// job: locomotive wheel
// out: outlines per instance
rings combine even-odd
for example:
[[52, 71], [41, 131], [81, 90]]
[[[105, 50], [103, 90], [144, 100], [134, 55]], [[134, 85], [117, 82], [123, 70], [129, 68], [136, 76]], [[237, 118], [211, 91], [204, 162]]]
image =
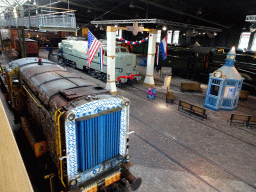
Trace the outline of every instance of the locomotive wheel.
[[100, 73], [95, 73], [95, 78], [99, 79], [100, 77]]
[[93, 77], [98, 79], [98, 73], [96, 72], [94, 72], [92, 76]]
[[128, 80], [128, 85], [131, 86], [133, 85], [133, 81], [129, 79]]
[[83, 67], [83, 71], [88, 73], [88, 69], [84, 66]]
[[123, 84], [120, 80], [118, 86], [120, 88], [124, 87], [123, 86]]
[[91, 71], [90, 75], [93, 77], [94, 77], [95, 73], [94, 71]]
[[58, 64], [61, 66], [65, 65], [64, 64], [64, 59], [62, 57], [58, 57]]
[[107, 76], [108, 75], [104, 74], [102, 79], [104, 83], [105, 82], [106, 84], [107, 80]]
[[98, 74], [98, 79], [101, 80], [103, 79], [103, 74], [99, 73]]
[[75, 62], [71, 62], [71, 67], [74, 69], [76, 69], [76, 63]]
[[67, 60], [63, 58], [63, 65], [67, 65]]

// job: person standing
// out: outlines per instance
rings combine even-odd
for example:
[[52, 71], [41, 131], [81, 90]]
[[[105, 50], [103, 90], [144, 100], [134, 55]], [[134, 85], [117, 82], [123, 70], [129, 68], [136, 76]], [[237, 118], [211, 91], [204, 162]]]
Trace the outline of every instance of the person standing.
[[53, 46], [51, 44], [49, 47], [48, 60], [50, 60], [52, 55], [53, 50]]

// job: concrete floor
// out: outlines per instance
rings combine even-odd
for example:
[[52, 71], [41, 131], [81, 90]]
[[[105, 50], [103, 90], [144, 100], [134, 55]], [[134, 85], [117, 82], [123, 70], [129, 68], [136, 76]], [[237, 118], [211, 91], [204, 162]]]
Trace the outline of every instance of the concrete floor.
[[[165, 104], [165, 89], [161, 88], [163, 79], [159, 77], [158, 73], [155, 73], [156, 85], [156, 99], [152, 100], [148, 99], [146, 91], [147, 87], [144, 86], [142, 81], [130, 87], [118, 88], [118, 94], [128, 98], [131, 102], [130, 113], [130, 131], [136, 131], [130, 137], [130, 150], [131, 160], [135, 165], [130, 169], [134, 175], [143, 179], [143, 183], [137, 192], [181, 192], [185, 191], [189, 192], [193, 191], [198, 192], [218, 191], [229, 192], [251, 192], [256, 191], [256, 129], [249, 129], [241, 125], [233, 125], [230, 127], [227, 121], [232, 113], [250, 115], [256, 115], [256, 98], [250, 95], [248, 101], [239, 102], [237, 110], [231, 111], [214, 111], [207, 109], [208, 118], [203, 121], [195, 116], [191, 116], [183, 112], [178, 112], [178, 101], [181, 100], [203, 107], [204, 98], [207, 85], [202, 85], [203, 89], [203, 93], [183, 93], [179, 91], [179, 86], [181, 81], [191, 81], [176, 77], [172, 77], [171, 89], [174, 94], [175, 100], [174, 104]], [[106, 86], [103, 82], [86, 75], [78, 70], [78, 72], [94, 83]], [[40, 50], [40, 57], [47, 58], [47, 52], [44, 50]], [[14, 131], [16, 128], [12, 122], [13, 118], [10, 111], [10, 121]], [[138, 66], [138, 68], [143, 75], [145, 67]], [[12, 54], [9, 54], [8, 59], [5, 55], [4, 60], [10, 60]], [[36, 185], [35, 191], [43, 191]], [[67, 67], [68, 72], [77, 70]], [[0, 62], [5, 63], [2, 58]], [[53, 56], [53, 60], [57, 59]], [[34, 175], [30, 175], [32, 179]]]

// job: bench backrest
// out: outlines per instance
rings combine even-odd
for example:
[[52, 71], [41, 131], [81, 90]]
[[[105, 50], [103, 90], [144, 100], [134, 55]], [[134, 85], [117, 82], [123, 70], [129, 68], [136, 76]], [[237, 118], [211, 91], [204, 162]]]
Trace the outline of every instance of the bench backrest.
[[249, 116], [244, 115], [240, 115], [232, 114], [230, 118], [230, 120], [234, 120], [247, 121], [249, 120]]
[[191, 109], [189, 108], [191, 108], [191, 104], [181, 101], [179, 101], [179, 105], [183, 107]]
[[181, 89], [190, 90], [201, 90], [201, 84], [199, 83], [181, 83]]
[[192, 106], [192, 110], [196, 111], [196, 112], [204, 114], [206, 110], [202, 108], [196, 106]]
[[256, 116], [251, 116], [250, 121], [251, 122], [256, 122]]

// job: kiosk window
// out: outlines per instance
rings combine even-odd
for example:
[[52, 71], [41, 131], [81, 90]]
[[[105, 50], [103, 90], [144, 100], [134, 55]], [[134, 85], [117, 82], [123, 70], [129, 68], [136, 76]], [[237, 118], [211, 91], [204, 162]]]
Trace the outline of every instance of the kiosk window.
[[219, 86], [213, 85], [212, 84], [210, 94], [213, 95], [218, 96], [219, 90]]

